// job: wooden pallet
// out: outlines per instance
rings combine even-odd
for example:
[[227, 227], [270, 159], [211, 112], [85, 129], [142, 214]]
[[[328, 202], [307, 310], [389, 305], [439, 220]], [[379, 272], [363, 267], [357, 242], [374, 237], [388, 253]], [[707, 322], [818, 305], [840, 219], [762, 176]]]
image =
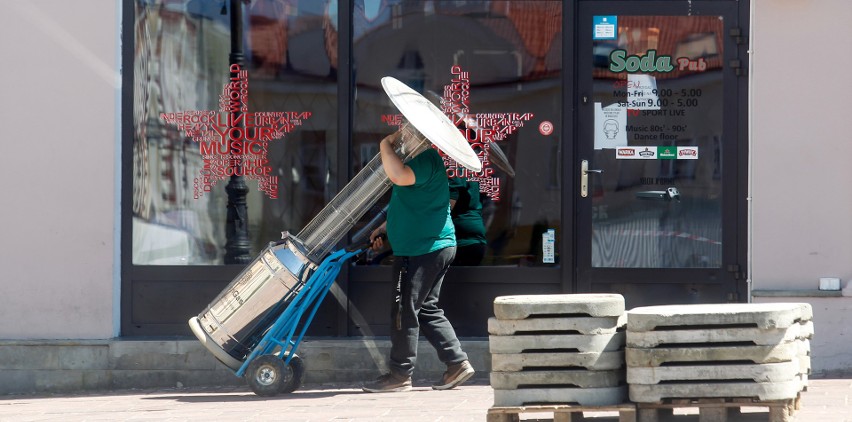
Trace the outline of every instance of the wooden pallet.
[[735, 422], [740, 419], [742, 407], [763, 407], [768, 408], [768, 422], [789, 422], [794, 420], [794, 413], [801, 408], [800, 395], [794, 399], [786, 400], [763, 401], [746, 398], [717, 398], [695, 399], [667, 399], [660, 403], [636, 403], [637, 422], [663, 422], [670, 420], [673, 410], [677, 408], [698, 408], [699, 414], [699, 422]]
[[636, 405], [631, 403], [625, 404], [602, 406], [560, 405], [541, 405], [519, 406], [493, 407], [488, 410], [487, 417], [487, 422], [519, 422], [521, 414], [536, 413], [553, 413], [553, 422], [562, 422], [583, 421], [582, 412], [598, 412], [619, 411], [619, 422], [636, 422]]

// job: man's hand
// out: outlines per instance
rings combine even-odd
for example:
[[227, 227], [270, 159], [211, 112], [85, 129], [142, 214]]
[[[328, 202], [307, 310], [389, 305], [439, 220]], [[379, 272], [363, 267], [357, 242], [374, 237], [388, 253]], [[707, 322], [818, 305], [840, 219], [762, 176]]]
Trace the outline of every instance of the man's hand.
[[393, 145], [397, 142], [396, 141], [401, 138], [402, 134], [402, 130], [399, 130], [383, 138], [381, 142], [387, 142], [393, 149]]
[[384, 247], [384, 241], [386, 238], [386, 228], [384, 224], [383, 225], [373, 230], [370, 236], [371, 243], [370, 248], [375, 252], [381, 251]]

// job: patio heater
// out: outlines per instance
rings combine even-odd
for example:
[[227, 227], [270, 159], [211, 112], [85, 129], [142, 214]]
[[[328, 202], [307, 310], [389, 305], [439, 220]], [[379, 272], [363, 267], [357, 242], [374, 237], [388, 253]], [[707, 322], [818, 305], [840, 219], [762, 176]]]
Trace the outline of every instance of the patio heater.
[[[298, 234], [285, 236], [281, 241], [269, 244], [198, 316], [189, 319], [189, 326], [196, 337], [218, 360], [233, 370], [238, 370], [264, 333], [298, 293], [306, 281], [343, 237], [377, 200], [390, 188], [391, 183], [383, 169], [378, 153]], [[462, 134], [443, 113], [424, 97], [393, 77], [384, 77], [381, 81], [384, 91], [405, 119], [400, 136], [394, 145], [395, 153], [405, 162], [422, 152], [432, 143], [460, 164], [472, 171], [479, 172], [482, 166], [478, 157]]]

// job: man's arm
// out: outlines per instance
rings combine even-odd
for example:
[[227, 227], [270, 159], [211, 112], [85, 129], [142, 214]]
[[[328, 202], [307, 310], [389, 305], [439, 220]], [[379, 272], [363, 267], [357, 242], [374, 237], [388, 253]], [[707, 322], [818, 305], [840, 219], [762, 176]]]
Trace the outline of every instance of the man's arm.
[[401, 136], [401, 132], [396, 132], [384, 138], [380, 143], [380, 153], [383, 167], [387, 176], [393, 184], [400, 186], [409, 186], [414, 184], [416, 180], [415, 175], [412, 169], [404, 164], [394, 151], [393, 146], [393, 142]]

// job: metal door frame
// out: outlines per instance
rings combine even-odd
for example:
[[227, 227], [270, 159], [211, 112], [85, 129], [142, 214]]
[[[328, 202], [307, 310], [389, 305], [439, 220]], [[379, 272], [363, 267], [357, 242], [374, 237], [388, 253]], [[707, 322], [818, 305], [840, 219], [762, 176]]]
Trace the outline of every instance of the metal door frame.
[[[747, 173], [748, 153], [747, 130], [747, 80], [744, 67], [747, 45], [744, 34], [748, 34], [748, 2], [735, 0], [679, 2], [671, 1], [600, 1], [579, 0], [577, 11], [575, 65], [577, 94], [573, 100], [578, 124], [575, 130], [575, 157], [565, 165], [573, 172], [565, 181], [573, 182], [571, 189], [565, 189], [574, 197], [575, 286], [575, 292], [607, 291], [617, 284], [632, 284], [638, 292], [653, 284], [663, 286], [684, 285], [688, 295], [695, 293], [695, 298], [676, 294], [666, 299], [678, 302], [706, 301], [699, 290], [715, 287], [726, 291], [725, 301], [745, 301], [748, 296], [744, 270], [747, 257]], [[580, 244], [590, 238], [591, 207], [579, 197], [579, 181], [580, 161], [591, 156], [592, 145], [581, 143], [581, 139], [588, 139], [591, 131], [580, 126], [593, 111], [590, 104], [583, 104], [583, 96], [590, 96], [591, 86], [584, 86], [584, 66], [590, 69], [592, 56], [582, 54], [589, 50], [580, 44], [591, 41], [592, 19], [595, 14], [606, 15], [648, 15], [663, 14], [684, 16], [712, 14], [730, 16], [734, 23], [724, 22], [724, 98], [737, 98], [731, 107], [728, 102], [723, 112], [723, 134], [736, 140], [736, 148], [723, 149], [724, 176], [722, 207], [723, 235], [723, 268], [716, 269], [700, 268], [653, 269], [647, 268], [591, 268], [591, 251]]]

